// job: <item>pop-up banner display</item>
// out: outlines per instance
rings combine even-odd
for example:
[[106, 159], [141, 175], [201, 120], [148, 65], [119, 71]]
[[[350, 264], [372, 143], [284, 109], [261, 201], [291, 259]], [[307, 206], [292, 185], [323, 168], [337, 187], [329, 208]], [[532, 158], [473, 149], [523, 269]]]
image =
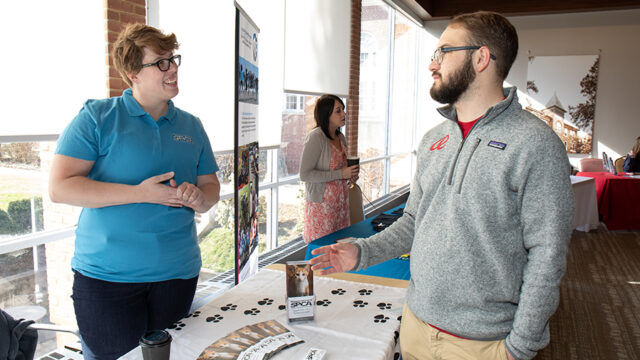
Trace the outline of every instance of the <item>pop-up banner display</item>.
[[236, 221], [235, 242], [235, 275], [236, 285], [249, 277], [257, 271], [258, 265], [258, 194], [259, 177], [258, 170], [258, 157], [259, 153], [258, 138], [258, 85], [259, 81], [258, 54], [258, 39], [259, 29], [236, 2], [236, 42], [235, 85], [236, 94], [235, 109], [235, 217]]

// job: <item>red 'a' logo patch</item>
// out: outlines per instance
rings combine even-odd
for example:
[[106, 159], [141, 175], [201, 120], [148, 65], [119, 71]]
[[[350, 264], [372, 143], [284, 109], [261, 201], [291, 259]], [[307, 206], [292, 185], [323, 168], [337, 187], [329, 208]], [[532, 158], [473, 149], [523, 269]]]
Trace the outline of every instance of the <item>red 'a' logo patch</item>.
[[449, 135], [447, 134], [446, 136], [441, 139], [437, 141], [430, 147], [430, 151], [439, 150], [443, 149], [445, 145], [449, 139]]

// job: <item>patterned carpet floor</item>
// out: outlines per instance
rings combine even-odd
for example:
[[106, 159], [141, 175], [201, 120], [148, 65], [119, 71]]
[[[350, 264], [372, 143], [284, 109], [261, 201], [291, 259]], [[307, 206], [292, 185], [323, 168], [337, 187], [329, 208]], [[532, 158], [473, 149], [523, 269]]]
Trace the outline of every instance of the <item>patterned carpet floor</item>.
[[550, 320], [551, 343], [535, 359], [600, 359], [605, 360], [640, 359], [640, 231], [610, 231], [599, 229], [588, 233], [574, 231], [569, 249], [566, 273], [561, 283], [559, 308]]

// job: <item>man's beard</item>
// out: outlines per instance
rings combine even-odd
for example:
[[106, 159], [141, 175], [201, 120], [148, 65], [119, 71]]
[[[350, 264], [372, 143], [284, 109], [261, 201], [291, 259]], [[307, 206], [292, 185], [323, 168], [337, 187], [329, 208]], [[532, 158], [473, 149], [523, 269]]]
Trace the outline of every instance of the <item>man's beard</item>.
[[470, 84], [474, 81], [476, 75], [472, 65], [472, 57], [468, 56], [463, 67], [451, 75], [449, 81], [445, 82], [441, 75], [441, 80], [440, 87], [436, 88], [435, 82], [430, 90], [430, 94], [433, 99], [440, 103], [447, 104], [454, 104], [459, 98], [468, 88]]

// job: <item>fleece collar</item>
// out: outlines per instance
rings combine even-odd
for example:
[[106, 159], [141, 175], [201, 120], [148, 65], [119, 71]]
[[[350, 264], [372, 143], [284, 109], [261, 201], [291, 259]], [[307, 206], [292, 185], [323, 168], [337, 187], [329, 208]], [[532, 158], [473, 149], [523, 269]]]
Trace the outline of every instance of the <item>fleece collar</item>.
[[[506, 110], [515, 101], [517, 104], [517, 91], [516, 87], [512, 87], [508, 88], [503, 88], [503, 92], [506, 98], [502, 101], [489, 108], [485, 114], [481, 118], [478, 122], [483, 124], [490, 121]], [[457, 121], [457, 116], [455, 107], [454, 108], [451, 104], [444, 106], [437, 109], [441, 115], [449, 120]]]

